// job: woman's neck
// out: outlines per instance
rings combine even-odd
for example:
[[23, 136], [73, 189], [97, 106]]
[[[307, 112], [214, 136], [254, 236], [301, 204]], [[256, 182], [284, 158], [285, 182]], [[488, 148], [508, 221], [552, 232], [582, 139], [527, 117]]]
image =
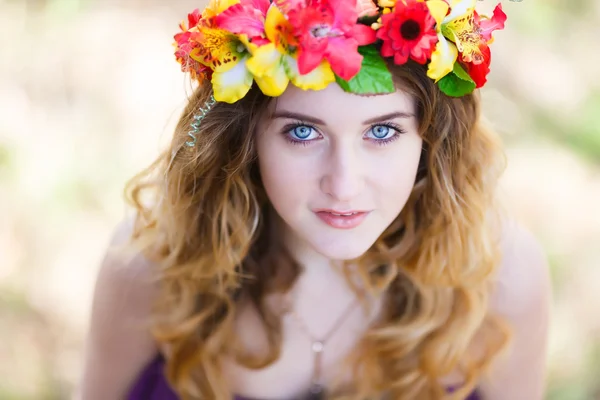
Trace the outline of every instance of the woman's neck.
[[[316, 251], [310, 244], [298, 237], [279, 216], [273, 209], [274, 217], [271, 221], [274, 221], [278, 239], [283, 247], [300, 267], [300, 273], [291, 290], [297, 296], [313, 296], [317, 298], [338, 297], [345, 298], [356, 297], [356, 290], [366, 289], [363, 283], [356, 272], [353, 272], [353, 265], [339, 260], [333, 260]], [[351, 286], [349, 279], [353, 282]]]

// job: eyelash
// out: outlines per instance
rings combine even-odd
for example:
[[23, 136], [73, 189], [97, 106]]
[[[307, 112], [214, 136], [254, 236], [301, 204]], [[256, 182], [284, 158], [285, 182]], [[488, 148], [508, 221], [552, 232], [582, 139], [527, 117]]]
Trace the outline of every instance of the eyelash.
[[[301, 127], [307, 127], [312, 129], [318, 131], [316, 127], [309, 123], [301, 121], [296, 121], [295, 123], [287, 125], [283, 128], [283, 133], [287, 141], [295, 145], [307, 146], [316, 139], [306, 140], [298, 140], [292, 139], [289, 135], [290, 131], [296, 128]], [[391, 122], [381, 123], [375, 124], [370, 126], [369, 131], [375, 127], [382, 126], [392, 129], [397, 132], [389, 138], [385, 139], [368, 139], [371, 141], [380, 146], [384, 146], [398, 139], [400, 135], [406, 133], [400, 126], [396, 124]]]

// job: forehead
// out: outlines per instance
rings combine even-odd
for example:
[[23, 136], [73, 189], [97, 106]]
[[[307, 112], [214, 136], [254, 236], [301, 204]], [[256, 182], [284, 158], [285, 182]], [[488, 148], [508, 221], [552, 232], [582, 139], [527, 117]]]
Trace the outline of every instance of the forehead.
[[393, 93], [373, 95], [361, 95], [345, 92], [339, 85], [332, 83], [322, 90], [316, 91], [300, 89], [290, 84], [284, 93], [275, 100], [273, 111], [279, 111], [284, 110], [305, 113], [326, 121], [334, 119], [340, 115], [345, 118], [364, 120], [375, 116], [398, 112], [415, 113], [414, 97], [400, 89]]

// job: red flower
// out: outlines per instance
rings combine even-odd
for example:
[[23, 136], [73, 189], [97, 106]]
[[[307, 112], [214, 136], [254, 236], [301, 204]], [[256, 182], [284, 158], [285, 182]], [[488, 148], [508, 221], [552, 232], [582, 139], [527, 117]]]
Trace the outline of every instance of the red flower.
[[307, 74], [313, 71], [325, 58], [329, 63], [334, 73], [345, 80], [349, 80], [357, 74], [361, 67], [363, 57], [358, 52], [358, 46], [366, 45], [375, 42], [375, 32], [368, 26], [357, 23], [358, 13], [355, 0], [305, 0], [301, 1], [287, 1], [282, 7], [287, 10], [289, 20], [294, 30], [294, 34], [298, 39], [298, 66], [300, 74]]
[[186, 27], [185, 21], [182, 21], [179, 26], [182, 31], [187, 31], [192, 28], [196, 26], [200, 22], [202, 17], [200, 12], [199, 9], [194, 9], [191, 14], [190, 12], [188, 15], [188, 23]]
[[489, 46], [483, 42], [480, 46], [481, 55], [481, 59], [478, 63], [470, 62], [464, 62], [462, 55], [459, 55], [459, 60], [464, 67], [466, 71], [476, 84], [476, 88], [481, 88], [487, 81], [487, 76], [490, 71], [491, 56], [491, 52]]
[[381, 52], [382, 56], [387, 57], [394, 57], [394, 62], [399, 65], [404, 64], [411, 58], [419, 63], [424, 64], [429, 60], [438, 40], [437, 34], [435, 28], [435, 20], [430, 13], [428, 8], [425, 2], [419, 2], [415, 0], [407, 0], [405, 5], [402, 1], [398, 1], [392, 12], [382, 15], [381, 19], [382, 23], [382, 27], [377, 31], [377, 37], [383, 41]]
[[476, 88], [481, 88], [487, 81], [487, 76], [490, 72], [491, 56], [491, 52], [488, 44], [493, 41], [492, 34], [495, 30], [499, 30], [504, 28], [504, 24], [507, 18], [506, 14], [502, 11], [502, 5], [498, 4], [494, 10], [492, 18], [484, 17], [480, 16], [475, 10], [474, 15], [474, 21], [479, 37], [479, 53], [477, 57], [472, 57], [471, 62], [466, 62], [462, 54], [459, 55], [459, 61], [476, 84]]
[[174, 44], [176, 48], [175, 53], [175, 58], [181, 65], [182, 72], [190, 72], [192, 78], [201, 81], [206, 79], [210, 80], [212, 75], [212, 70], [206, 66], [193, 59], [190, 55], [195, 48], [199, 47], [199, 43], [195, 42], [192, 37], [192, 33], [190, 29], [194, 28], [202, 22], [201, 16], [199, 10], [197, 9], [188, 15], [188, 24], [187, 26], [184, 20], [179, 26], [182, 32], [180, 32], [174, 36], [175, 42]]

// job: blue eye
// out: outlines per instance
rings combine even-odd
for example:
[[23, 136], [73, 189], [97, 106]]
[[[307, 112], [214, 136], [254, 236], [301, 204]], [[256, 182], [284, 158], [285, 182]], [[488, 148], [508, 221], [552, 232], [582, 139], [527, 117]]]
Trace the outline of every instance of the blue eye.
[[395, 124], [391, 123], [385, 123], [387, 124], [374, 125], [368, 130], [367, 134], [367, 138], [374, 143], [378, 145], [386, 145], [399, 138], [400, 134], [407, 133], [401, 127]]
[[390, 133], [391, 129], [390, 127], [383, 125], [378, 125], [371, 128], [371, 131], [376, 139], [383, 139]]
[[309, 126], [303, 125], [298, 125], [291, 129], [290, 132], [299, 139], [307, 139], [310, 135], [313, 129]]
[[[297, 144], [305, 146], [309, 145], [317, 140], [322, 139], [322, 137], [317, 128], [307, 123], [298, 121], [296, 123], [285, 126], [281, 132], [287, 140], [293, 144]], [[391, 123], [386, 123], [384, 124], [374, 125], [369, 128], [366, 134], [366, 139], [375, 144], [380, 145], [385, 145], [399, 138], [399, 135], [406, 132], [401, 127]]]
[[300, 121], [287, 125], [283, 128], [281, 132], [284, 136], [286, 140], [293, 144], [297, 144], [305, 146], [309, 145], [321, 137], [316, 127], [312, 126], [311, 124]]

